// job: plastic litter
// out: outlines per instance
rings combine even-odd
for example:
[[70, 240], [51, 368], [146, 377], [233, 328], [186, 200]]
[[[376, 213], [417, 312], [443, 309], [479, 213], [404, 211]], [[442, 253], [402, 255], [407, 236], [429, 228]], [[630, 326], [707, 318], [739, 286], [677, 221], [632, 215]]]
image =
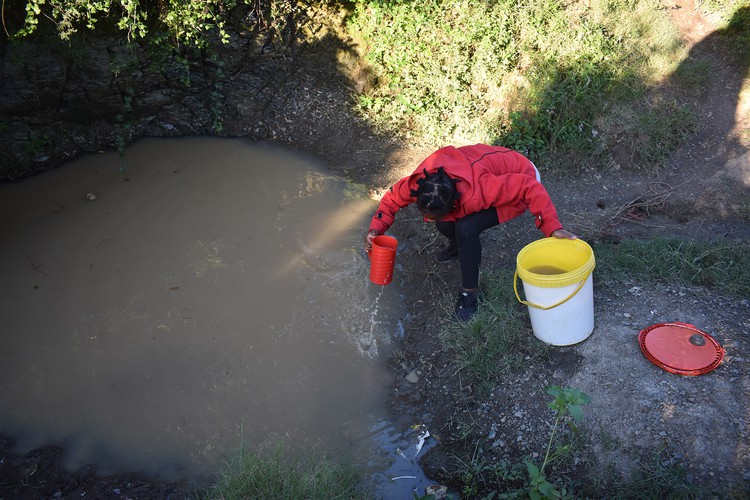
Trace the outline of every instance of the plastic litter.
[[430, 437], [430, 435], [429, 431], [425, 428], [418, 438], [419, 440], [416, 446], [416, 452], [414, 456], [415, 457], [418, 455], [425, 443], [426, 439]]

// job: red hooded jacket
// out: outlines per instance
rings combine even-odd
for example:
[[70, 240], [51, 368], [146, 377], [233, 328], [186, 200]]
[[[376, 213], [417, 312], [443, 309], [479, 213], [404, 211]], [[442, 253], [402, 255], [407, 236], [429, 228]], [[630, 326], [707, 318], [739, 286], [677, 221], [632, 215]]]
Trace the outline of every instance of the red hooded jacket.
[[440, 220], [451, 221], [491, 207], [496, 208], [499, 222], [506, 222], [529, 210], [535, 216], [537, 227], [547, 236], [562, 227], [555, 208], [546, 190], [537, 179], [537, 172], [530, 160], [519, 153], [506, 148], [479, 144], [471, 146], [456, 147], [450, 146], [439, 149], [424, 160], [412, 174], [401, 179], [384, 194], [369, 228], [383, 234], [393, 223], [397, 212], [417, 199], [410, 194], [418, 188], [417, 179], [423, 177], [425, 168], [430, 174], [442, 166], [449, 176], [460, 181], [456, 185], [460, 197], [454, 210]]

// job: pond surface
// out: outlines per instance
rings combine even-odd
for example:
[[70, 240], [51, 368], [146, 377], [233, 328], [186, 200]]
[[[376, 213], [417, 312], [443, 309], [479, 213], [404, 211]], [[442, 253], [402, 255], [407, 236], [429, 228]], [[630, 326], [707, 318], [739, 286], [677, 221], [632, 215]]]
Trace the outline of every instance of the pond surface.
[[417, 442], [407, 417], [399, 427], [385, 409], [391, 377], [384, 363], [403, 331], [404, 308], [397, 282], [383, 288], [368, 282], [369, 264], [359, 248], [375, 203], [312, 158], [266, 145], [235, 139], [143, 139], [126, 151], [123, 180], [118, 155], [109, 153], [89, 156], [20, 183], [0, 185], [0, 273], [3, 291], [0, 304], [0, 430], [14, 439], [20, 452], [48, 443], [62, 444], [67, 469], [94, 463], [101, 474], [138, 470], [170, 479], [211, 475], [239, 451], [278, 439], [295, 448], [335, 454], [387, 481], [388, 468], [424, 481], [412, 457], [404, 464], [394, 451]]

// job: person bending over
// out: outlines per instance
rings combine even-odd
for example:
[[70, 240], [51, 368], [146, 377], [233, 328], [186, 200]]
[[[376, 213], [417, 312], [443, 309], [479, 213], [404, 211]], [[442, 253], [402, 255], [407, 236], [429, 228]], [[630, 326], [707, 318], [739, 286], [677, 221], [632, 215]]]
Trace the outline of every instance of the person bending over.
[[547, 237], [577, 239], [576, 235], [563, 229], [549, 195], [540, 181], [539, 172], [531, 161], [521, 154], [508, 148], [479, 144], [461, 147], [447, 146], [436, 151], [422, 161], [412, 174], [401, 179], [384, 194], [374, 215], [365, 238], [365, 250], [370, 252], [374, 237], [383, 234], [391, 227], [399, 210], [414, 202], [427, 222], [434, 222], [438, 230], [449, 242], [436, 256], [437, 262], [447, 262], [458, 257], [461, 271], [461, 286], [455, 312], [459, 321], [467, 321], [477, 312], [479, 304], [478, 286], [482, 253], [480, 234], [485, 230], [512, 219], [528, 210], [534, 215], [537, 228]]

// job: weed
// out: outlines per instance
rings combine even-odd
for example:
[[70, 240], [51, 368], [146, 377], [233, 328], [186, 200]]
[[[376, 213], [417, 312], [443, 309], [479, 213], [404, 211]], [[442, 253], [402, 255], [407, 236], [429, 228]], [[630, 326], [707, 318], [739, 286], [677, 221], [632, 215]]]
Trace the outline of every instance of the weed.
[[750, 59], [750, 31], [747, 26], [750, 26], [750, 0], [701, 0], [696, 2], [699, 8], [707, 15], [716, 18], [721, 26], [720, 30], [734, 53], [741, 59]]
[[443, 345], [453, 351], [458, 371], [465, 371], [471, 384], [475, 384], [475, 394], [480, 399], [485, 398], [496, 385], [497, 377], [506, 372], [521, 369], [531, 359], [542, 359], [547, 352], [546, 345], [528, 333], [528, 326], [511, 288], [506, 285], [512, 280], [512, 272], [506, 272], [498, 275], [482, 274], [483, 303], [475, 317], [467, 323], [451, 323], [439, 334]]
[[547, 388], [547, 393], [555, 398], [552, 402], [548, 403], [549, 408], [556, 412], [556, 419], [551, 434], [543, 463], [539, 473], [543, 473], [547, 464], [554, 458], [555, 454], [551, 454], [551, 447], [555, 440], [555, 435], [556, 431], [561, 424], [566, 422], [564, 417], [570, 416], [572, 420], [567, 422], [572, 427], [577, 431], [577, 426], [582, 421], [583, 415], [583, 405], [588, 404], [591, 400], [590, 396], [574, 388], [562, 388], [558, 386], [552, 386]]
[[694, 109], [690, 106], [672, 98], [659, 98], [653, 106], [649, 106], [640, 113], [635, 124], [635, 128], [629, 136], [634, 161], [641, 166], [658, 168], [664, 161], [668, 159], [670, 154], [694, 132], [697, 124], [697, 119]]
[[731, 44], [735, 52], [740, 59], [744, 59], [746, 62], [750, 61], [750, 31], [747, 26], [750, 26], [750, 0], [740, 0], [735, 3], [731, 3], [727, 2], [727, 7], [736, 7], [724, 30], [724, 34]]
[[750, 220], [750, 201], [745, 201], [747, 202], [742, 202], [737, 209], [737, 212], [739, 216], [747, 220]]
[[620, 448], [622, 444], [619, 438], [612, 434], [608, 429], [602, 428], [599, 432], [599, 441], [605, 451], [614, 451]]
[[136, 51], [137, 45], [133, 43], [127, 43], [122, 47], [116, 48], [109, 52], [110, 62], [109, 60], [110, 71], [115, 78], [118, 78], [122, 75], [128, 75], [133, 73], [137, 69], [140, 62]]
[[547, 387], [547, 393], [555, 398], [548, 405], [556, 414], [556, 418], [551, 431], [546, 452], [541, 467], [528, 460], [526, 462], [529, 478], [528, 494], [532, 499], [547, 498], [563, 498], [567, 497], [566, 489], [558, 489], [546, 479], [545, 469], [553, 460], [567, 452], [566, 446], [552, 448], [556, 444], [557, 430], [564, 425], [568, 425], [576, 431], [583, 417], [583, 405], [589, 403], [591, 399], [588, 395], [574, 388], [564, 388], [557, 386]]
[[36, 156], [42, 154], [45, 148], [49, 146], [49, 135], [41, 135], [29, 129], [27, 137], [29, 137], [25, 146], [26, 151], [29, 156]]
[[464, 497], [471, 498], [475, 497], [479, 491], [479, 486], [478, 481], [482, 476], [485, 466], [485, 460], [481, 452], [481, 445], [479, 441], [475, 445], [472, 456], [465, 460], [459, 457], [454, 457], [454, 462], [456, 466], [456, 473], [460, 478], [462, 486], [462, 494]]
[[392, 355], [393, 362], [397, 364], [401, 364], [406, 363], [407, 359], [408, 359], [405, 351], [403, 350], [396, 350]]
[[671, 284], [696, 285], [712, 287], [722, 293], [732, 294], [743, 298], [750, 296], [750, 242], [743, 241], [718, 240], [706, 242], [690, 242], [673, 239], [656, 239], [645, 241], [627, 240], [618, 245], [594, 244], [598, 262], [598, 278], [606, 281], [628, 279], [643, 282], [663, 282]]
[[210, 31], [218, 32], [220, 40], [225, 43], [228, 41], [224, 18], [228, 10], [235, 6], [236, 2], [232, 0], [209, 0], [201, 2], [174, 2], [165, 4], [156, 10], [158, 17], [158, 23], [149, 22], [150, 17], [154, 12], [148, 2], [137, 0], [84, 0], [73, 2], [65, 0], [29, 0], [25, 8], [26, 16], [23, 27], [11, 36], [18, 37], [26, 36], [36, 31], [42, 21], [51, 23], [60, 39], [69, 40], [73, 34], [84, 29], [93, 30], [99, 22], [111, 22], [124, 33], [128, 41], [135, 39], [145, 39], [155, 24], [162, 30], [168, 34], [174, 45], [187, 44], [203, 48], [207, 43]]
[[452, 438], [458, 441], [463, 441], [467, 439], [471, 436], [474, 431], [473, 426], [464, 422], [460, 422], [456, 425], [455, 432]]
[[338, 499], [363, 498], [363, 492], [357, 490], [358, 477], [355, 473], [341, 465], [325, 457], [312, 456], [290, 457], [280, 443], [269, 449], [264, 449], [252, 454], [243, 453], [227, 464], [216, 483], [204, 492], [203, 499], [230, 499], [253, 498], [276, 499], [298, 498], [313, 499]]
[[545, 455], [540, 466], [529, 460], [524, 461], [528, 479], [526, 486], [514, 489], [509, 492], [498, 494], [497, 498], [509, 499], [513, 498], [548, 499], [554, 499], [573, 498], [564, 487], [559, 487], [550, 482], [545, 474], [545, 470], [548, 465], [567, 452], [568, 445], [558, 445], [558, 432], [561, 428], [566, 426], [576, 431], [583, 417], [583, 405], [590, 403], [590, 396], [574, 388], [564, 388], [557, 386], [551, 386], [547, 388], [547, 393], [555, 398], [548, 405], [556, 414], [555, 421], [551, 430]]
[[462, 485], [462, 493], [465, 497], [472, 498], [476, 497], [480, 490], [488, 490], [495, 486], [518, 482], [524, 478], [524, 468], [522, 463], [511, 463], [507, 461], [489, 462], [483, 454], [483, 448], [484, 440], [480, 440], [475, 443], [472, 454], [464, 458], [454, 455], [453, 460], [455, 468], [454, 475], [459, 478]]
[[224, 66], [224, 62], [218, 59], [217, 54], [211, 54], [209, 58], [209, 62], [216, 67], [214, 74], [212, 85], [212, 89], [209, 95], [209, 106], [213, 119], [213, 130], [217, 133], [221, 133], [223, 129], [223, 103], [224, 97], [223, 86], [223, 82], [225, 78], [225, 74], [223, 70]]
[[583, 417], [583, 405], [590, 403], [590, 396], [574, 388], [564, 388], [557, 386], [549, 386], [546, 392], [555, 398], [547, 404], [555, 413], [555, 420], [550, 432], [547, 446], [542, 463], [539, 465], [527, 459], [522, 463], [512, 463], [505, 461], [494, 463], [489, 462], [484, 455], [482, 446], [485, 440], [480, 440], [475, 443], [472, 454], [466, 458], [454, 457], [455, 477], [459, 478], [463, 487], [462, 494], [467, 497], [474, 498], [482, 491], [490, 491], [488, 498], [499, 498], [504, 499], [527, 498], [537, 499], [548, 498], [572, 498], [564, 487], [557, 486], [548, 480], [546, 472], [549, 465], [569, 455], [571, 444], [560, 439], [563, 427], [578, 433], [578, 427]]
[[175, 51], [173, 58], [178, 67], [181, 69], [181, 81], [184, 87], [188, 88], [191, 86], [190, 65], [190, 61], [187, 55], [186, 55], [180, 51]]
[[664, 456], [662, 450], [658, 450], [649, 462], [640, 462], [638, 469], [626, 480], [622, 480], [615, 488], [622, 497], [649, 499], [678, 498], [703, 498], [707, 492], [698, 487], [691, 485], [687, 482], [687, 476], [685, 468]]

